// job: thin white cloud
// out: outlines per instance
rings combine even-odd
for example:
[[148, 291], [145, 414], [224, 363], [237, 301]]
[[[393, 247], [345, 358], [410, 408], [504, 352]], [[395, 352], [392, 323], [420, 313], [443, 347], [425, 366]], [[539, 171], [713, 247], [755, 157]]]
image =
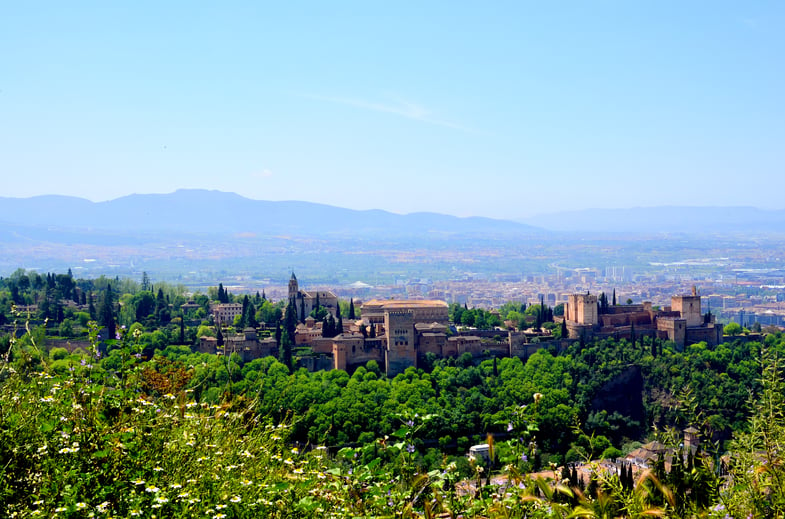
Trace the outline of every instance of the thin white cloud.
[[253, 178], [264, 179], [269, 178], [273, 176], [273, 172], [271, 170], [267, 169], [262, 169], [264, 170], [252, 172], [251, 175]]
[[462, 125], [434, 117], [430, 111], [421, 105], [397, 98], [388, 103], [380, 102], [374, 102], [356, 98], [336, 97], [330, 96], [310, 95], [306, 95], [307, 98], [345, 105], [372, 111], [392, 114], [412, 120], [462, 131], [470, 132], [474, 131]]

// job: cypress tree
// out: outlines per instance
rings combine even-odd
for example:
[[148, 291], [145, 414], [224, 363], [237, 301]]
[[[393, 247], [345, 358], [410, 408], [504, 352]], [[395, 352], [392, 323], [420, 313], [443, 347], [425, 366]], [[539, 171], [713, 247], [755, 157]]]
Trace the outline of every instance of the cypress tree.
[[295, 338], [296, 329], [298, 321], [297, 320], [297, 310], [294, 301], [290, 300], [288, 305], [286, 309], [284, 320], [284, 331], [289, 335], [289, 340], [293, 342]]
[[19, 288], [14, 284], [15, 285], [11, 285], [11, 300], [12, 300], [14, 304], [22, 304], [22, 300], [23, 301], [19, 292]]
[[538, 313], [538, 327], [540, 327], [545, 321], [545, 313], [544, 300], [544, 296], [540, 296], [540, 307]]
[[256, 318], [256, 308], [252, 302], [249, 303], [247, 310], [244, 321], [245, 321], [245, 326], [247, 327], [258, 328], [258, 322]]
[[291, 372], [293, 367], [292, 345], [292, 341], [288, 334], [286, 330], [283, 330], [282, 336], [281, 347], [279, 353], [279, 358], [280, 362], [284, 364]]
[[331, 337], [330, 332], [329, 326], [329, 322], [326, 314], [323, 318], [322, 323], [322, 337]]
[[179, 338], [179, 344], [184, 346], [185, 342], [184, 323], [184, 314], [181, 314]]
[[350, 298], [349, 311], [349, 313], [348, 318], [351, 320], [355, 320], [356, 318], [355, 314], [355, 310], [353, 302], [353, 298]]
[[164, 296], [162, 288], [159, 287], [156, 298], [156, 304], [155, 313], [160, 321], [161, 311], [167, 307]]
[[247, 316], [249, 303], [249, 299], [247, 294], [243, 297], [241, 315], [240, 328], [243, 329], [247, 326]]
[[221, 348], [224, 344], [224, 338], [221, 329], [222, 327], [219, 322], [219, 324], [217, 327], [216, 337], [217, 339], [217, 346]]
[[340, 308], [340, 303], [337, 303], [336, 308], [337, 323], [336, 326], [335, 335], [343, 333], [343, 323]]
[[90, 319], [95, 321], [97, 318], [97, 313], [95, 305], [94, 305], [92, 292], [90, 292], [89, 297], [89, 304], [88, 311], [90, 315]]
[[612, 300], [612, 305], [615, 306], [617, 305], [616, 292], [615, 288], [613, 289]]
[[305, 313], [304, 298], [300, 298], [300, 322], [304, 322], [305, 320]]
[[561, 326], [561, 338], [563, 339], [567, 339], [568, 337], [568, 332], [566, 323], [566, 319], [562, 319]]
[[110, 284], [107, 285], [101, 305], [98, 317], [99, 318], [98, 323], [107, 328], [109, 337], [108, 338], [112, 339], [115, 337], [116, 327], [114, 316], [114, 305], [112, 288]]
[[332, 314], [328, 314], [328, 320], [329, 332], [328, 337], [335, 337], [336, 334], [337, 336], [336, 329], [336, 322]]

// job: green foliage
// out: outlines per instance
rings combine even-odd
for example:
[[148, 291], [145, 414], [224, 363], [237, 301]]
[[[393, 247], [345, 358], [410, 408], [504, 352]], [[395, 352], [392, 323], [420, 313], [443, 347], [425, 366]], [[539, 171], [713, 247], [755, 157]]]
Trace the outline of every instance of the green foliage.
[[724, 335], [731, 336], [740, 335], [742, 331], [742, 327], [738, 323], [732, 322], [723, 328]]
[[60, 347], [55, 347], [57, 348], [52, 348], [49, 352], [49, 358], [54, 361], [59, 360], [65, 359], [68, 355], [68, 350], [64, 348]]
[[502, 321], [497, 313], [484, 310], [480, 308], [467, 309], [459, 304], [452, 304], [449, 308], [449, 314], [450, 320], [456, 324], [479, 329], [493, 329], [501, 325]]
[[760, 391], [750, 396], [748, 404], [751, 411], [748, 429], [738, 434], [731, 446], [730, 466], [733, 484], [723, 497], [727, 507], [735, 516], [772, 517], [782, 517], [785, 513], [785, 383], [783, 383], [783, 369], [781, 353], [765, 347], [761, 352], [760, 363], [762, 371]]
[[[172, 341], [180, 323], [147, 331], [138, 323], [108, 339], [100, 357], [96, 326], [92, 328], [93, 347], [85, 353], [45, 348], [45, 330], [35, 327], [19, 340], [4, 339], [0, 371], [0, 509], [20, 515], [64, 516], [156, 514], [163, 516], [291, 517], [426, 516], [510, 517], [662, 516], [675, 517], [773, 517], [785, 514], [782, 491], [785, 439], [785, 405], [779, 359], [785, 349], [781, 335], [767, 336], [765, 345], [740, 341], [711, 348], [697, 343], [678, 353], [671, 345], [644, 338], [636, 342], [606, 340], [571, 348], [559, 355], [541, 349], [524, 361], [515, 357], [479, 362], [470, 355], [457, 359], [429, 359], [429, 372], [412, 368], [389, 380], [373, 360], [353, 373], [294, 370], [290, 360], [267, 358], [243, 363], [239, 356], [202, 355]], [[569, 485], [528, 477], [527, 472], [557, 464], [620, 456], [645, 437], [652, 422], [660, 429], [696, 425], [704, 436], [705, 451], [676, 453], [670, 474], [656, 467], [651, 473], [615, 477], [598, 470], [583, 493], [568, 472]], [[640, 418], [602, 396], [631, 373], [640, 375]], [[709, 440], [726, 436], [737, 431], [728, 460], [732, 481], [723, 489], [716, 474], [722, 451]], [[463, 457], [471, 445], [486, 442], [492, 444], [491, 464]], [[500, 488], [490, 476], [502, 470], [510, 485]], [[335, 446], [307, 452], [300, 446]], [[739, 405], [752, 393], [749, 409]]]

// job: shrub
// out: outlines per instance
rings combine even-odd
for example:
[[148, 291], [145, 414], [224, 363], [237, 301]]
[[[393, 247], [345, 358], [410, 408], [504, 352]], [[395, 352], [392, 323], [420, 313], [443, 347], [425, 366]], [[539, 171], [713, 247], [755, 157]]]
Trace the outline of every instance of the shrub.
[[54, 361], [59, 360], [65, 359], [69, 354], [67, 349], [62, 347], [55, 347], [50, 349], [49, 354], [49, 358]]

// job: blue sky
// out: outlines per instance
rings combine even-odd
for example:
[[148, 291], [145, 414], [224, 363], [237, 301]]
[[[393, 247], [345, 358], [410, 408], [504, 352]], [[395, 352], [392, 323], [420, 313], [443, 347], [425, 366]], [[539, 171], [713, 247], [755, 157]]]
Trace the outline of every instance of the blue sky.
[[427, 210], [451, 214], [515, 218], [569, 209], [675, 205], [747, 205], [785, 209], [785, 2], [639, 2], [635, 1], [513, 2], [27, 2], [0, 3], [0, 166], [3, 196], [73, 195], [99, 201], [136, 193], [165, 193], [180, 188], [219, 189], [258, 199], [311, 201], [359, 209], [379, 208], [401, 213]]

